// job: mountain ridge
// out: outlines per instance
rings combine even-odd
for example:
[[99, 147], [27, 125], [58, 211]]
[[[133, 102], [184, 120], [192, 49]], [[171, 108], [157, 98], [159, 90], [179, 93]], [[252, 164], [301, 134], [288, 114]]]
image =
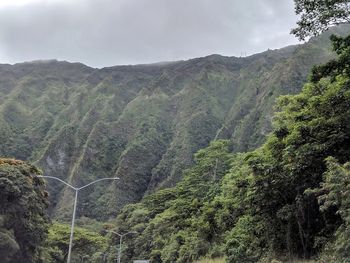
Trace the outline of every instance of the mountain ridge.
[[[285, 94], [294, 94], [300, 90], [312, 66], [326, 61], [333, 57], [328, 39], [329, 32], [317, 38], [311, 39], [308, 43], [276, 50], [272, 50], [242, 58], [213, 55], [162, 65], [127, 65], [94, 69], [83, 64], [55, 61], [48, 63], [30, 64], [0, 65], [0, 138], [3, 142], [0, 147], [0, 155], [30, 160], [43, 169], [46, 175], [53, 175], [77, 185], [81, 185], [97, 178], [117, 176], [122, 179], [115, 184], [107, 185], [97, 185], [80, 195], [81, 205], [78, 210], [79, 215], [101, 219], [112, 217], [126, 204], [135, 202], [156, 189], [172, 186], [181, 179], [183, 171], [193, 164], [193, 153], [207, 146], [213, 139], [231, 139], [233, 151], [239, 152], [253, 149], [264, 141], [265, 136], [271, 131], [272, 108], [276, 97]], [[49, 182], [53, 211], [55, 215], [64, 218], [70, 218], [72, 192], [53, 182]], [[335, 30], [341, 33], [350, 31], [347, 26]]]
[[127, 64], [120, 64], [109, 66], [96, 67], [90, 66], [81, 62], [77, 62], [66, 60], [61, 60], [53, 58], [51, 59], [39, 59], [27, 61], [12, 63], [0, 63], [0, 66], [10, 66], [8, 67], [26, 65], [54, 64], [52, 63], [61, 64], [72, 64], [81, 65], [88, 68], [100, 70], [113, 68], [114, 69], [120, 67], [142, 67], [161, 66], [159, 67], [167, 66], [183, 62], [190, 62], [196, 60], [216, 58], [232, 59], [247, 58], [259, 55], [259, 54], [263, 54], [267, 52], [282, 50], [296, 47], [302, 44], [294, 44], [296, 45], [291, 45], [280, 48], [273, 49], [269, 49], [265, 51], [260, 52], [245, 56], [229, 56], [216, 53], [211, 54], [200, 57], [196, 57], [192, 58], [176, 60], [162, 61], [153, 62], [149, 63]]

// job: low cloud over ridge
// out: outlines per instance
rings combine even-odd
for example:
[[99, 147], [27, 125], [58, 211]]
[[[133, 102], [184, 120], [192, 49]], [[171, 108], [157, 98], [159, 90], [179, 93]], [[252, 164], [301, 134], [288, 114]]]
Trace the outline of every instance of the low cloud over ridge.
[[293, 1], [267, 0], [254, 0], [242, 1], [222, 0], [218, 1], [210, 0], [52, 0], [5, 0], [0, 6], [0, 63], [13, 63], [32, 60], [56, 58], [60, 60], [77, 61], [96, 67], [100, 67], [121, 64], [133, 64], [184, 59], [208, 55], [215, 53], [231, 56], [237, 56], [264, 51], [268, 48], [278, 48], [298, 41], [288, 33], [296, 20], [293, 7]]

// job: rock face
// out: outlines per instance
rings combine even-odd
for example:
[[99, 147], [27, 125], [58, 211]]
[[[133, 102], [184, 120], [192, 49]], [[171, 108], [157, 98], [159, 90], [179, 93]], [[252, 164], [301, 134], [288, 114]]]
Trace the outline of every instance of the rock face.
[[[199, 149], [207, 146], [211, 140], [219, 138], [231, 139], [233, 151], [246, 151], [260, 145], [271, 128], [272, 109], [276, 97], [282, 94], [295, 93], [300, 90], [312, 65], [325, 62], [333, 56], [328, 39], [329, 32], [320, 37], [311, 39], [308, 43], [241, 58], [214, 55], [185, 61], [149, 65], [121, 66], [99, 69], [91, 68], [81, 64], [55, 61], [42, 61], [38, 63], [26, 63], [11, 65], [0, 65], [0, 156], [7, 156], [34, 162], [41, 167], [46, 175], [55, 176], [79, 186], [99, 178], [119, 176], [120, 180], [113, 183], [99, 183], [80, 192], [79, 215], [101, 219], [112, 217], [127, 203], [138, 201], [146, 194], [160, 188], [174, 185], [182, 177], [182, 171], [192, 165], [192, 154]], [[56, 182], [49, 182], [53, 213], [61, 218], [70, 217], [72, 193]], [[348, 26], [335, 29], [341, 34], [350, 31]]]

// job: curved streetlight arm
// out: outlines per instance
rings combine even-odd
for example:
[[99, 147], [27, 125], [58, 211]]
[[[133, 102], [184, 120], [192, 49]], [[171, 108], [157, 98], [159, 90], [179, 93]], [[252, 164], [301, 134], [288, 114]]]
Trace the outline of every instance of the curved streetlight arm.
[[69, 187], [74, 190], [78, 190], [79, 189], [75, 187], [64, 181], [59, 178], [51, 176], [48, 176], [36, 175], [36, 177], [41, 178], [49, 178], [57, 180], [63, 183]]
[[85, 185], [81, 187], [75, 187], [64, 181], [59, 178], [51, 176], [46, 176], [38, 175], [35, 177], [44, 178], [48, 178], [57, 180], [63, 183], [72, 189], [76, 191], [78, 191], [87, 187], [97, 182], [105, 180], [116, 180], [120, 179], [118, 177], [110, 178], [104, 178], [96, 180]]
[[111, 230], [106, 230], [104, 231], [108, 232], [118, 235], [120, 238], [122, 235], [115, 231]]
[[71, 261], [71, 254], [73, 241], [74, 229], [75, 219], [77, 203], [78, 195], [79, 190], [81, 190], [97, 182], [105, 180], [115, 180], [119, 179], [118, 177], [110, 178], [104, 178], [96, 180], [81, 187], [75, 187], [64, 181], [59, 178], [52, 176], [44, 176], [38, 175], [35, 177], [42, 178], [47, 178], [54, 179], [61, 182], [75, 191], [75, 196], [74, 200], [73, 213], [72, 220], [70, 237], [69, 246], [68, 250], [67, 263], [70, 263]]
[[137, 232], [133, 231], [128, 232], [121, 235], [124, 236], [125, 236], [129, 234], [137, 234]]
[[76, 190], [80, 190], [85, 188], [97, 182], [105, 180], [116, 180], [120, 179], [119, 177], [116, 177], [112, 178], [102, 178], [89, 183], [81, 187], [77, 188], [76, 189]]
[[119, 263], [121, 263], [121, 259], [122, 247], [122, 243], [123, 237], [129, 234], [137, 234], [137, 232], [135, 231], [130, 231], [123, 234], [121, 234], [115, 231], [111, 230], [105, 230], [106, 232], [110, 232], [115, 234], [118, 235], [120, 239], [119, 240], [118, 258], [117, 261]]
[[120, 237], [127, 236], [125, 235], [132, 234], [137, 234], [137, 232], [135, 231], [130, 231], [126, 233], [122, 234], [119, 233], [115, 231], [111, 230], [105, 230], [106, 232], [110, 232], [115, 234], [119, 236]]

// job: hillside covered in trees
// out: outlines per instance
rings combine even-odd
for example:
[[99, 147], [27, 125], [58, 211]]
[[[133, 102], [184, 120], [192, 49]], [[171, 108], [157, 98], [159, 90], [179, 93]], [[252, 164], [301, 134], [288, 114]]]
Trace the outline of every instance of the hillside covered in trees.
[[[229, 262], [287, 262], [296, 259], [314, 259], [320, 262], [349, 262], [349, 236], [350, 130], [350, 81], [349, 77], [350, 37], [332, 36], [333, 49], [338, 56], [328, 62], [313, 68], [309, 80], [299, 94], [278, 96], [271, 132], [261, 146], [251, 151], [237, 153], [235, 140], [215, 138], [209, 146], [198, 151], [194, 156], [194, 165], [185, 171], [182, 178], [174, 187], [161, 189], [147, 195], [139, 203], [126, 205], [118, 216], [105, 223], [82, 218], [78, 223], [86, 227], [76, 231], [73, 259], [77, 261], [86, 259], [92, 262], [99, 262], [102, 258], [112, 263], [116, 256], [115, 243], [118, 239], [105, 231], [112, 228], [121, 233], [134, 232], [124, 240], [122, 261], [129, 262], [133, 259], [147, 258], [154, 262], [193, 262], [198, 259], [224, 257]], [[37, 210], [40, 229], [32, 232], [30, 238], [35, 238], [38, 245], [28, 248], [22, 237], [16, 235], [13, 219], [9, 221], [9, 216], [17, 217], [16, 213], [20, 211], [20, 216], [27, 211], [6, 205], [2, 214], [6, 215], [2, 220], [4, 240], [8, 249], [6, 255], [11, 255], [21, 250], [25, 258], [37, 262], [65, 262], [69, 231], [68, 226], [56, 223], [49, 227], [45, 213], [46, 201], [42, 200], [42, 206], [29, 208]], [[13, 200], [13, 192], [6, 183], [6, 176], [19, 174], [41, 174], [36, 168], [20, 161], [5, 159], [0, 164], [3, 186], [2, 195], [9, 193], [1, 199]], [[46, 198], [47, 194], [35, 186], [37, 198]], [[42, 185], [41, 179], [33, 178], [27, 182]], [[29, 194], [35, 198], [29, 187], [22, 196]], [[17, 185], [23, 178], [18, 178], [13, 180]]]
[[[174, 186], [182, 177], [183, 170], [193, 165], [193, 153], [206, 146], [214, 139], [231, 139], [233, 152], [242, 152], [253, 149], [262, 144], [270, 130], [274, 102], [279, 95], [296, 93], [300, 91], [313, 65], [325, 62], [334, 57], [329, 39], [330, 31], [302, 45], [288, 47], [278, 50], [272, 50], [248, 57], [236, 58], [216, 55], [185, 61], [162, 64], [131, 66], [121, 66], [99, 69], [90, 68], [81, 64], [53, 61], [48, 61], [7, 65], [0, 65], [0, 155], [30, 161], [42, 169], [46, 175], [54, 175], [75, 185], [81, 185], [98, 178], [119, 176], [121, 180], [105, 189], [105, 185], [98, 185], [82, 193], [78, 215], [105, 220], [115, 217], [124, 205], [138, 201], [156, 189]], [[49, 182], [51, 202], [50, 210], [55, 216], [70, 219], [72, 193], [55, 182]], [[350, 31], [348, 26], [336, 28], [333, 32], [343, 35]]]
[[[143, 258], [155, 263], [184, 263], [210, 259], [232, 263], [272, 263], [291, 262], [350, 263], [350, 26], [350, 2], [345, 0], [295, 0], [296, 11], [300, 19], [292, 33], [301, 39], [313, 36], [307, 43], [240, 58], [215, 55], [186, 61], [95, 69], [77, 63], [42, 61], [0, 66], [0, 155], [15, 158], [0, 158], [0, 261], [6, 263], [53, 263], [70, 262], [68, 245], [71, 227], [66, 223], [71, 216], [72, 192], [62, 186], [39, 177], [43, 174], [56, 177], [78, 186], [103, 177], [120, 177], [113, 185], [104, 183], [81, 192], [74, 234], [72, 262], [114, 262], [119, 255], [124, 263]], [[327, 31], [332, 24], [343, 24]], [[118, 241], [121, 249], [115, 249]]]
[[6, 159], [0, 158], [0, 250], [1, 262], [16, 262], [20, 263], [39, 262], [41, 250], [40, 246], [46, 238], [46, 232], [49, 225], [49, 218], [46, 212], [48, 205], [48, 194], [45, 189], [44, 182], [35, 176], [42, 173], [35, 167], [25, 162], [11, 159]]
[[323, 262], [349, 262], [350, 258], [349, 250], [350, 174], [350, 77], [349, 73], [350, 51], [350, 36], [343, 38], [332, 36], [333, 44], [339, 58], [321, 66], [315, 67], [309, 81], [299, 94], [282, 96], [278, 99], [272, 132], [262, 146], [253, 151], [245, 153], [234, 153], [232, 149], [233, 143], [228, 140], [216, 140], [208, 147], [197, 152], [195, 159], [196, 164], [185, 173], [184, 179], [173, 188], [161, 190], [144, 198], [140, 203], [126, 206], [118, 217], [116, 224], [121, 231], [134, 230], [141, 233], [128, 242], [126, 259], [138, 256], [150, 257], [153, 262], [191, 262], [202, 257], [226, 256], [228, 262], [270, 262], [274, 260], [286, 261], [299, 258], [318, 258]]

